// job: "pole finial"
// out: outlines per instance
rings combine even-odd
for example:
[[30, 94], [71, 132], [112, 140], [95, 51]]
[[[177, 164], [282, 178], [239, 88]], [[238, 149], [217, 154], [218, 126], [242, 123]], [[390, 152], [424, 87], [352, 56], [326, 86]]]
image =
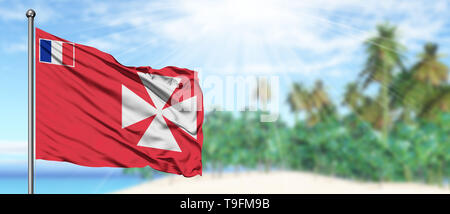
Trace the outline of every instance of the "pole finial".
[[26, 15], [29, 19], [31, 17], [34, 18], [36, 14], [36, 13], [33, 9], [29, 9], [28, 11], [27, 9]]

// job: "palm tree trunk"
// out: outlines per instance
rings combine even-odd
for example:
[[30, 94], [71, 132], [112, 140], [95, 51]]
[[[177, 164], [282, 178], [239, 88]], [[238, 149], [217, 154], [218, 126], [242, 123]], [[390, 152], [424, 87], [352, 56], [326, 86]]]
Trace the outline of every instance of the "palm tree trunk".
[[387, 77], [388, 73], [386, 69], [384, 72], [383, 70], [383, 82], [381, 91], [382, 95], [382, 109], [383, 113], [382, 118], [383, 116], [382, 125], [382, 139], [384, 146], [388, 147], [389, 127], [389, 85]]

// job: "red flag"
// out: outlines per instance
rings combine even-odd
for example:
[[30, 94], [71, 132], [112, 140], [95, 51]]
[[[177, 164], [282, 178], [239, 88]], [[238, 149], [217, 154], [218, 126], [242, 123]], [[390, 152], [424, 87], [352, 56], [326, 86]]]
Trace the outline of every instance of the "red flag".
[[110, 55], [94, 48], [83, 45], [72, 43], [36, 28], [36, 159], [71, 162], [79, 165], [95, 167], [143, 167], [148, 166], [161, 171], [179, 174], [190, 177], [202, 173], [201, 152], [203, 137], [202, 131], [203, 115], [202, 93], [199, 87], [197, 73], [191, 70], [172, 67], [153, 69], [149, 67], [129, 67], [121, 65]]

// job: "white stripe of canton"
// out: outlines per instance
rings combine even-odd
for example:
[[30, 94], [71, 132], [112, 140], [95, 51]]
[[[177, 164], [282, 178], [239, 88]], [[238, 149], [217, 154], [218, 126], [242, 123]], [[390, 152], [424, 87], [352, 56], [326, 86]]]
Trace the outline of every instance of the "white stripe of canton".
[[60, 41], [51, 41], [51, 63], [54, 64], [62, 65], [63, 56], [62, 53], [63, 48], [62, 47], [62, 42]]

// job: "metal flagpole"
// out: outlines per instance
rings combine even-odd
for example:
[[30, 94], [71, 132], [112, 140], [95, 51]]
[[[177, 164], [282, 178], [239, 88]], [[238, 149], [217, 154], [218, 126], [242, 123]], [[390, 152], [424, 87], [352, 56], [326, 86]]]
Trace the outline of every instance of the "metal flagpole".
[[28, 194], [34, 194], [34, 161], [35, 157], [34, 138], [34, 75], [33, 71], [34, 67], [34, 18], [36, 14], [33, 9], [29, 9], [26, 13], [28, 20]]

